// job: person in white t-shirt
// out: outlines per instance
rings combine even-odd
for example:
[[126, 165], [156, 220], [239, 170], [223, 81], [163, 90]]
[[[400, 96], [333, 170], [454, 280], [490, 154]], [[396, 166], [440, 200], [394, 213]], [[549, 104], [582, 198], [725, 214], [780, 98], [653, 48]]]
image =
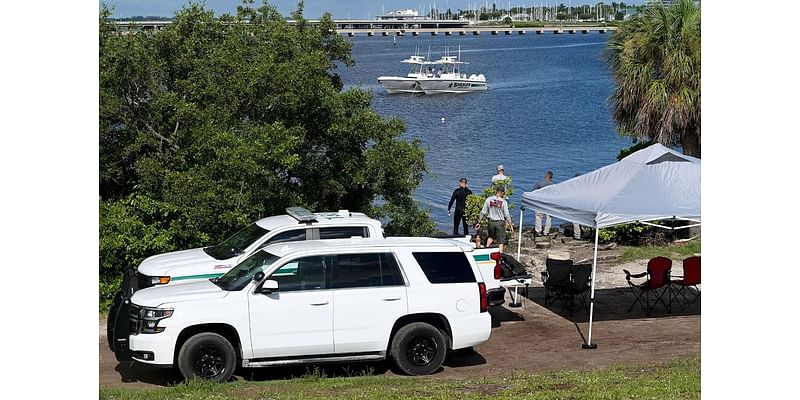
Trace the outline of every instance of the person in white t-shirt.
[[491, 180], [493, 185], [495, 182], [507, 180], [505, 179], [509, 178], [505, 175], [504, 170], [504, 166], [501, 164], [497, 166], [497, 174], [493, 176]]

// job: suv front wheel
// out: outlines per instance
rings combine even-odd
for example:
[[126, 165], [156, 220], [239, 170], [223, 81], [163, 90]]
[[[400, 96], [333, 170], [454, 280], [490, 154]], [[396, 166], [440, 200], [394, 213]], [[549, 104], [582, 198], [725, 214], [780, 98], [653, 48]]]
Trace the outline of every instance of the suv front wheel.
[[178, 367], [184, 378], [188, 380], [195, 377], [216, 382], [227, 382], [233, 374], [235, 368], [236, 356], [234, 348], [226, 338], [218, 334], [207, 332], [197, 334], [188, 339], [182, 346], [178, 355]]
[[440, 368], [445, 358], [447, 350], [445, 337], [440, 330], [426, 323], [416, 322], [404, 326], [396, 332], [391, 344], [390, 354], [396, 366], [404, 373], [411, 375], [426, 375], [431, 374]]

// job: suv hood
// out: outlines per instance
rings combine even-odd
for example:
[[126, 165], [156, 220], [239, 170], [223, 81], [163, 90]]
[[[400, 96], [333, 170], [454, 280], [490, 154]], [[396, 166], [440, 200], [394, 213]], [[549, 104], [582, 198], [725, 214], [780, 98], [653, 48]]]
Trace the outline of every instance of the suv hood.
[[142, 289], [134, 293], [131, 299], [132, 303], [142, 306], [157, 307], [165, 303], [174, 303], [198, 300], [207, 300], [225, 297], [228, 293], [206, 279], [199, 281], [177, 285], [158, 286]]
[[200, 270], [204, 273], [216, 273], [221, 274], [227, 272], [232, 266], [233, 260], [217, 260], [209, 255], [201, 248], [173, 252], [152, 256], [146, 259], [139, 265], [138, 269], [139, 273], [150, 276], [163, 276], [178, 277], [189, 275], [196, 275]]

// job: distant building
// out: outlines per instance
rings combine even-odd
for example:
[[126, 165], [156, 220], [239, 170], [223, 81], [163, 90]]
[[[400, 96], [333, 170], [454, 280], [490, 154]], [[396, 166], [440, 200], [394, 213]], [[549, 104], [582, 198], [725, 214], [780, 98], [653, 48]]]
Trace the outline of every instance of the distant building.
[[427, 17], [419, 15], [418, 11], [411, 9], [403, 9], [389, 12], [383, 15], [377, 16], [377, 19], [382, 20], [414, 20], [427, 19]]

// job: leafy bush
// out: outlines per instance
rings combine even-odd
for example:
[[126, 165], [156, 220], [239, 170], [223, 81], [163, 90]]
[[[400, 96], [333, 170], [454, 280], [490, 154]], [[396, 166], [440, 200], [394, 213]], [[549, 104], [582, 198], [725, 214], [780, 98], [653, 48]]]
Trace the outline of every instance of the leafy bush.
[[[512, 196], [514, 191], [512, 183], [512, 179], [509, 175], [505, 180], [494, 182], [489, 186], [485, 188], [478, 194], [473, 193], [472, 195], [468, 196], [465, 209], [465, 215], [469, 224], [473, 226], [479, 222], [478, 220], [480, 212], [487, 198], [496, 194], [496, 188], [501, 185], [505, 187], [505, 197], [508, 198]], [[484, 217], [484, 220], [480, 221], [481, 225], [486, 225], [486, 220]], [[509, 210], [515, 207], [509, 203]]]
[[328, 13], [312, 26], [302, 17], [302, 1], [291, 17], [297, 23], [290, 26], [273, 5], [253, 6], [253, 1], [245, 0], [234, 15], [216, 16], [202, 4], [192, 2], [178, 12], [170, 25], [159, 31], [124, 34], [109, 20], [110, 13], [104, 6], [99, 19], [100, 271], [102, 296], [126, 265], [135, 265], [152, 254], [216, 243], [256, 219], [283, 213], [287, 206], [302, 206], [314, 210], [350, 209], [390, 219], [387, 229], [396, 234], [427, 234], [433, 225], [428, 214], [410, 199], [427, 171], [421, 142], [403, 140], [404, 124], [396, 118], [382, 118], [372, 109], [370, 92], [357, 88], [345, 90], [334, 68], [352, 65], [351, 44], [334, 30], [335, 24]]
[[[672, 230], [655, 227], [639, 223], [630, 223], [601, 229], [599, 235], [599, 240], [603, 242], [615, 242], [619, 244], [637, 246], [660, 246], [665, 245], [677, 239], [687, 238], [689, 233], [689, 229]], [[683, 221], [677, 221], [666, 220], [662, 221], [657, 221], [659, 225], [674, 227], [684, 226], [690, 223]], [[587, 234], [595, 235], [592, 228], [587, 228]]]

